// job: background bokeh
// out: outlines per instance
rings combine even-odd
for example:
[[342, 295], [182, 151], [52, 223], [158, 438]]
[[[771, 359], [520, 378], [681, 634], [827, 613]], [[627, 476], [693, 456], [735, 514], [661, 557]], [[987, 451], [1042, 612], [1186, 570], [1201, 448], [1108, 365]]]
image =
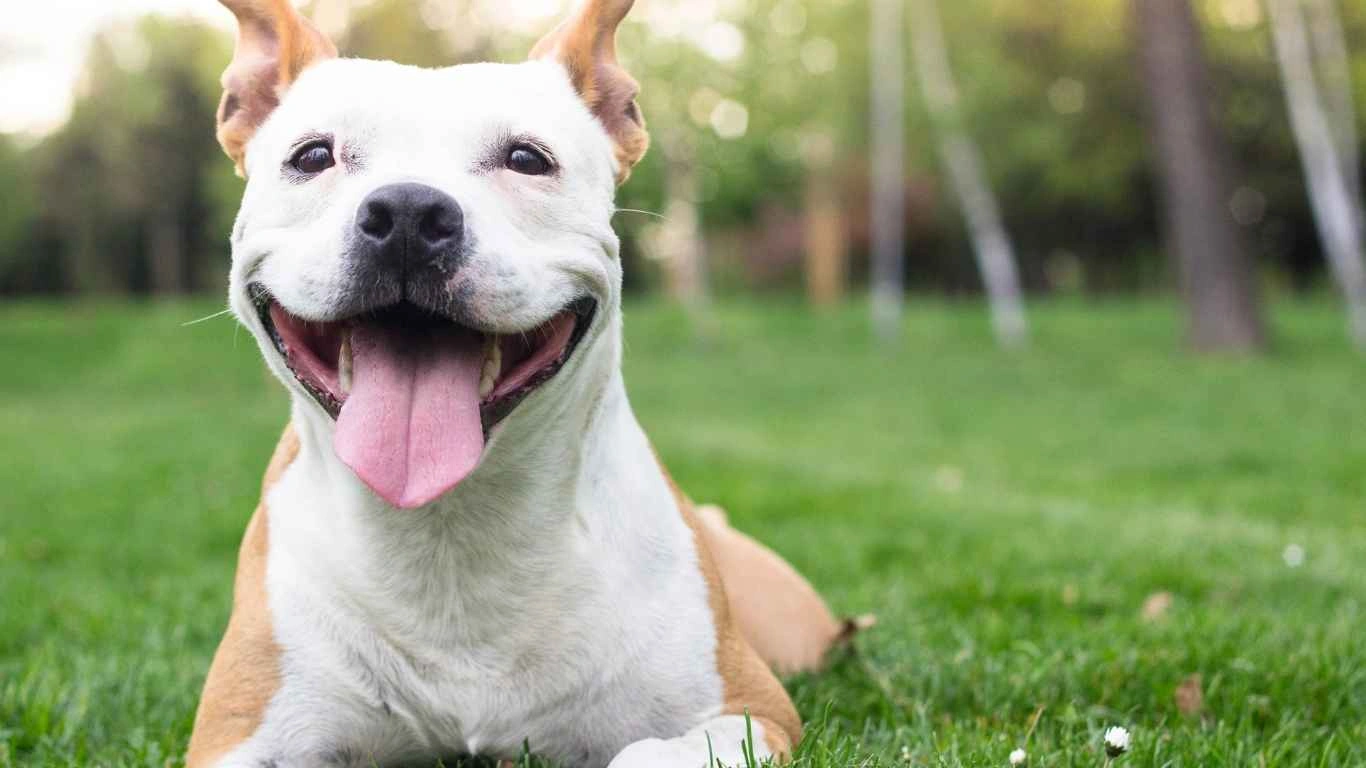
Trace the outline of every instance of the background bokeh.
[[[869, 5], [855, 0], [651, 0], [640, 4], [624, 29], [621, 53], [638, 79], [656, 145], [621, 195], [619, 215], [632, 290], [725, 293], [831, 291], [804, 278], [813, 241], [839, 263], [838, 295], [857, 293], [867, 284], [869, 243], [869, 168], [880, 159], [870, 148]], [[53, 36], [65, 35], [57, 18], [0, 31], [0, 77], [13, 97], [0, 119], [14, 133], [0, 134], [0, 294], [164, 294], [221, 292], [226, 274], [228, 229], [241, 188], [212, 138], [218, 76], [229, 56], [231, 18], [214, 3], [162, 3], [173, 11], [139, 17], [136, 4], [94, 12], [68, 0], [51, 11], [99, 19], [70, 25], [73, 34], [88, 30], [74, 84], [39, 67]], [[1164, 252], [1145, 96], [1130, 2], [1119, 0], [953, 0], [939, 8], [960, 101], [954, 119], [976, 142], [1017, 254], [1023, 285], [1033, 295], [1159, 293], [1175, 287], [1174, 269]], [[1262, 0], [1198, 0], [1218, 125], [1234, 163], [1227, 213], [1245, 233], [1263, 284], [1277, 295], [1322, 291], [1329, 285]], [[345, 53], [434, 66], [481, 59], [518, 60], [565, 8], [560, 0], [508, 3], [497, 0], [315, 0], [309, 10]], [[975, 294], [982, 286], [959, 205], [940, 166], [935, 127], [916, 77], [905, 72], [905, 279], [914, 293]], [[1366, 86], [1366, 2], [1347, 0], [1339, 8], [1357, 94]], [[704, 269], [680, 263], [696, 250]], [[70, 88], [69, 111], [58, 93]]]
[[[634, 410], [678, 483], [791, 561], [842, 616], [876, 612], [880, 624], [823, 672], [785, 680], [807, 728], [792, 768], [1003, 766], [1017, 748], [1036, 766], [1366, 766], [1366, 428], [1366, 311], [1359, 114], [1366, 105], [1366, 0], [638, 0], [618, 46], [641, 91], [654, 146], [617, 198], [627, 285], [624, 368]], [[234, 557], [290, 404], [245, 331], [223, 312], [230, 226], [243, 188], [213, 137], [219, 75], [231, 56], [232, 18], [215, 0], [38, 0], [0, 0], [0, 454], [0, 766], [180, 766], [206, 671], [231, 607]], [[346, 53], [432, 66], [482, 59], [519, 60], [565, 11], [565, 0], [311, 0], [306, 10]], [[1108, 763], [1100, 735], [1113, 724], [1133, 730], [1132, 753]]]

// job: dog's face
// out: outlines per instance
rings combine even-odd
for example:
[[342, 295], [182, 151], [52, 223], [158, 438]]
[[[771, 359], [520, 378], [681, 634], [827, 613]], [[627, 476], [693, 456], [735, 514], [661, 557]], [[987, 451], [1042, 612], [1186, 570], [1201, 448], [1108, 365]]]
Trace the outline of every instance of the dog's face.
[[384, 62], [335, 59], [333, 47], [284, 0], [223, 0], [240, 19], [238, 51], [226, 74], [218, 136], [249, 182], [233, 235], [232, 307], [258, 338], [269, 364], [318, 417], [335, 420], [334, 446], [339, 458], [382, 498], [399, 507], [421, 507], [453, 489], [481, 462], [489, 437], [530, 398], [592, 397], [566, 380], [589, 376], [579, 361], [616, 321], [621, 274], [612, 224], [614, 188], [645, 149], [645, 132], [634, 102], [635, 84], [615, 64], [613, 35], [631, 0], [589, 0], [523, 64], [469, 64], [434, 71]]

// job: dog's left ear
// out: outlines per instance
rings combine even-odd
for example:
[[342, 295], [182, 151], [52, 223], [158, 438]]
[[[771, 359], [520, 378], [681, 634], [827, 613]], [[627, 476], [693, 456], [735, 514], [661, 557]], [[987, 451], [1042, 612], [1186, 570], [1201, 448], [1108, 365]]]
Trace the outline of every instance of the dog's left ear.
[[633, 166], [644, 156], [650, 141], [636, 99], [639, 88], [637, 82], [617, 63], [615, 38], [618, 27], [634, 4], [634, 0], [577, 0], [577, 7], [568, 20], [541, 40], [532, 50], [531, 58], [556, 60], [565, 67], [576, 90], [606, 129], [613, 141], [618, 164], [617, 183], [625, 183]]
[[237, 17], [238, 31], [234, 57], [222, 76], [223, 95], [217, 115], [217, 136], [226, 153], [235, 163], [239, 175], [245, 176], [244, 157], [247, 144], [257, 129], [277, 106], [284, 93], [305, 68], [318, 61], [337, 57], [337, 50], [333, 43], [296, 10], [290, 0], [219, 0]]

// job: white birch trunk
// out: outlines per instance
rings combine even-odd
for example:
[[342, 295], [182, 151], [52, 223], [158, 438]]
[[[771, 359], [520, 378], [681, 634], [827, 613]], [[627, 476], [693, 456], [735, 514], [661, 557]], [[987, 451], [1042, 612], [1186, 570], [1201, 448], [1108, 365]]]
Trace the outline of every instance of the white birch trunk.
[[1298, 0], [1267, 0], [1275, 44], [1292, 125], [1299, 149], [1321, 239], [1336, 279], [1348, 305], [1350, 333], [1357, 347], [1366, 349], [1366, 267], [1362, 259], [1363, 222], [1359, 188], [1353, 189], [1350, 175], [1344, 168], [1344, 159], [1316, 80], [1310, 38]]
[[872, 307], [875, 330], [882, 339], [890, 340], [899, 335], [902, 323], [904, 298], [905, 190], [904, 54], [902, 0], [872, 0], [870, 31], [871, 121], [870, 160], [871, 177]]
[[1350, 70], [1350, 59], [1336, 0], [1310, 0], [1306, 8], [1308, 13], [1313, 47], [1317, 55], [1319, 75], [1324, 89], [1329, 121], [1343, 174], [1358, 211], [1362, 208], [1359, 143]]
[[916, 71], [939, 137], [939, 148], [953, 188], [963, 210], [990, 305], [994, 329], [999, 343], [1010, 348], [1027, 344], [1028, 333], [1015, 253], [1001, 216], [999, 205], [986, 176], [977, 146], [960, 126], [957, 113], [958, 95], [950, 67], [942, 27], [935, 0], [911, 0]]
[[700, 203], [700, 187], [695, 158], [695, 146], [689, 137], [681, 133], [670, 133], [665, 136], [665, 199], [662, 224], [655, 230], [653, 248], [656, 254], [663, 257], [666, 293], [684, 307], [696, 338], [704, 342], [716, 335], [711, 310], [707, 258], [707, 246], [703, 231]]

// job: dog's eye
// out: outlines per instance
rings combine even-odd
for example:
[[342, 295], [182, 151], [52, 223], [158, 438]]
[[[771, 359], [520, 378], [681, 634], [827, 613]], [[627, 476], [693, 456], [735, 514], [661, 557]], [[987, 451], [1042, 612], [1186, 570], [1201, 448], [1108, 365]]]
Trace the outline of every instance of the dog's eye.
[[542, 151], [527, 145], [518, 145], [509, 152], [506, 162], [506, 167], [517, 173], [536, 176], [548, 174], [553, 168], [552, 162]]
[[315, 142], [306, 145], [297, 150], [290, 162], [291, 166], [300, 173], [314, 175], [322, 172], [334, 166], [335, 160], [331, 145], [325, 142]]

